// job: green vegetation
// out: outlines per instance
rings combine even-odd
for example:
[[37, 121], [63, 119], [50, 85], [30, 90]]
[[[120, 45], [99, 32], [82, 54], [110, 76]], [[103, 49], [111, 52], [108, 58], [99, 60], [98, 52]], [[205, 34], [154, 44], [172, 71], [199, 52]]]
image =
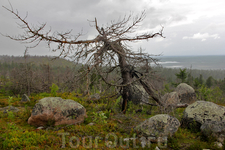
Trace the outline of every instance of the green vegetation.
[[94, 118], [93, 122], [97, 123], [98, 122], [103, 123], [107, 123], [106, 118], [107, 120], [107, 116], [105, 116], [105, 113], [101, 111], [101, 112], [96, 113], [94, 112], [93, 111]]
[[180, 69], [180, 72], [176, 74], [177, 78], [181, 80], [181, 83], [185, 83], [186, 81], [187, 76], [186, 69]]
[[8, 111], [7, 113], [8, 115], [8, 119], [12, 121], [15, 119], [15, 116], [13, 112], [12, 111]]
[[11, 106], [11, 104], [13, 97], [11, 96], [9, 96], [8, 103], [9, 106]]
[[56, 97], [57, 93], [57, 92], [59, 89], [59, 87], [57, 85], [53, 83], [51, 87], [50, 86], [51, 91], [51, 95], [54, 97]]
[[[60, 127], [53, 127], [51, 121], [45, 128], [47, 129], [37, 129], [33, 126], [30, 126], [27, 121], [31, 113], [31, 110], [35, 103], [31, 102], [17, 104], [21, 100], [16, 97], [12, 97], [12, 107], [17, 105], [21, 110], [17, 113], [13, 113], [13, 118], [10, 114], [6, 115], [0, 112], [0, 149], [59, 149], [63, 146], [62, 139], [63, 141], [62, 133], [67, 134], [65, 137], [65, 149], [71, 149], [71, 145], [76, 146], [76, 137], [79, 139], [80, 143], [76, 148], [81, 149], [86, 149], [85, 145], [94, 148], [96, 147], [95, 138], [99, 136], [97, 148], [109, 149], [105, 144], [105, 138], [110, 135], [111, 135], [109, 140], [114, 141], [113, 135], [118, 137], [117, 149], [123, 149], [122, 147], [127, 143], [123, 141], [123, 146], [119, 142], [119, 138], [135, 137], [140, 138], [137, 133], [133, 131], [133, 128], [141, 122], [150, 117], [160, 113], [159, 107], [146, 106], [148, 105], [140, 106], [129, 103], [129, 108], [125, 114], [122, 114], [119, 109], [120, 105], [114, 105], [120, 103], [120, 98], [112, 98], [102, 97], [100, 101], [94, 102], [87, 101], [87, 96], [82, 96], [78, 93], [56, 93], [56, 97], [62, 97], [66, 99], [72, 99], [82, 104], [86, 108], [88, 116], [82, 124], [78, 125], [73, 125], [64, 127], [59, 130], [56, 130]], [[220, 149], [213, 146], [214, 139], [207, 139], [203, 138], [200, 132], [193, 129], [186, 129], [180, 127], [173, 137], [167, 139], [167, 149], [208, 149], [206, 148]], [[182, 115], [185, 108], [179, 108], [169, 114], [174, 116], [181, 121]], [[39, 95], [45, 95], [48, 93], [33, 94], [29, 97], [33, 102], [45, 97]], [[3, 106], [7, 106], [8, 102], [2, 94], [0, 100]], [[154, 149], [159, 144], [155, 143], [151, 143], [150, 149]], [[133, 147], [133, 141], [129, 141], [128, 145], [131, 150]], [[140, 140], [137, 140], [136, 146], [142, 147], [141, 146]], [[134, 112], [139, 109], [143, 110], [140, 112]], [[112, 101], [109, 105], [108, 101]], [[94, 123], [93, 125], [89, 125], [90, 123]], [[90, 136], [92, 136], [92, 140], [90, 140]], [[72, 139], [72, 145], [70, 142]], [[85, 141], [83, 146], [83, 140]]]
[[45, 56], [46, 57], [36, 56], [27, 56], [25, 61], [23, 57], [4, 56], [0, 56], [0, 93], [7, 95], [14, 96], [21, 95], [25, 93], [29, 96], [33, 93], [37, 94], [40, 93], [50, 93], [54, 96], [56, 92], [69, 92], [78, 91], [83, 94], [90, 93], [101, 93], [105, 89], [109, 90], [113, 90], [113, 88], [108, 89], [106, 84], [104, 84], [98, 75], [94, 71], [89, 73], [88, 76], [85, 71], [83, 75], [84, 68], [88, 66], [79, 64], [75, 65], [75, 64], [67, 60], [63, 59], [57, 59], [51, 60], [54, 58]]
[[[146, 105], [140, 106], [129, 102], [126, 114], [121, 113], [121, 102], [122, 96], [115, 96], [116, 89], [108, 86], [102, 82], [99, 76], [94, 72], [90, 72], [90, 75], [82, 76], [85, 78], [77, 78], [77, 74], [83, 69], [70, 66], [65, 67], [46, 65], [30, 62], [32, 67], [26, 71], [25, 64], [14, 61], [1, 61], [0, 66], [0, 107], [13, 106], [19, 108], [19, 112], [8, 111], [7, 113], [0, 112], [0, 149], [59, 149], [64, 146], [67, 149], [75, 148], [80, 149], [85, 149], [89, 147], [99, 149], [110, 149], [105, 145], [110, 144], [105, 141], [106, 137], [110, 135], [109, 140], [114, 141], [114, 136], [118, 137], [118, 141], [117, 146], [113, 149], [122, 149], [129, 146], [129, 150], [138, 145], [140, 150], [142, 143], [138, 139], [135, 146], [131, 139], [127, 145], [125, 141], [121, 141], [120, 139], [135, 137], [139, 139], [138, 134], [132, 129], [144, 120], [162, 112], [159, 107]], [[211, 101], [224, 106], [225, 104], [225, 78], [221, 79], [215, 78], [212, 71], [202, 71], [196, 74], [195, 70], [182, 69], [155, 68], [160, 76], [165, 78], [159, 93], [164, 94], [173, 91], [175, 87], [172, 85], [185, 82], [194, 87], [199, 100]], [[79, 125], [63, 126], [53, 127], [54, 120], [50, 121], [44, 129], [38, 129], [33, 126], [30, 126], [27, 122], [31, 114], [32, 109], [39, 99], [50, 96], [61, 97], [64, 99], [71, 99], [83, 105], [86, 109], [88, 117]], [[167, 143], [167, 149], [209, 149], [220, 150], [214, 146], [215, 139], [211, 138], [205, 138], [200, 132], [195, 130], [194, 126], [189, 129], [180, 127], [173, 137], [169, 137]], [[168, 114], [178, 118], [180, 122], [185, 108], [178, 108]], [[21, 95], [25, 93], [27, 94], [30, 89], [30, 102], [20, 103]], [[90, 99], [87, 90], [90, 95], [97, 93], [101, 95], [100, 99]], [[151, 143], [150, 147], [144, 149], [154, 149], [159, 144], [157, 143]], [[63, 133], [65, 136], [65, 141], [63, 144]]]

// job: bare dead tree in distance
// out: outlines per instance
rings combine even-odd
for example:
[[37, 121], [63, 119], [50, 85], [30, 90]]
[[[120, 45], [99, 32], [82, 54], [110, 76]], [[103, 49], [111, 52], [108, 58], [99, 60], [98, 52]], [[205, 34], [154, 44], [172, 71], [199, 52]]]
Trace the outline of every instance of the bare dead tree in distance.
[[[122, 94], [123, 100], [122, 111], [126, 111], [127, 103], [131, 95], [131, 84], [135, 82], [139, 82], [150, 96], [160, 105], [163, 105], [158, 97], [150, 86], [144, 82], [144, 78], [149, 74], [151, 70], [150, 65], [151, 61], [156, 63], [156, 60], [152, 58], [152, 54], [144, 53], [140, 50], [135, 52], [129, 48], [129, 42], [133, 42], [137, 41], [146, 40], [153, 38], [157, 36], [163, 37], [162, 33], [163, 27], [159, 32], [152, 34], [153, 33], [134, 34], [137, 29], [138, 25], [142, 22], [146, 15], [144, 11], [139, 15], [135, 16], [131, 15], [125, 16], [117, 21], [112, 21], [106, 26], [101, 27], [99, 26], [96, 18], [91, 22], [99, 34], [94, 39], [90, 40], [79, 40], [83, 33], [79, 33], [75, 36], [71, 35], [71, 31], [63, 33], [55, 32], [50, 31], [52, 30], [44, 31], [46, 23], [42, 24], [37, 27], [32, 26], [26, 21], [26, 17], [22, 18], [19, 14], [17, 10], [15, 11], [11, 5], [10, 9], [2, 6], [7, 10], [13, 14], [22, 24], [18, 25], [25, 31], [23, 35], [13, 36], [3, 35], [13, 40], [29, 43], [32, 43], [35, 48], [41, 41], [47, 42], [47, 44], [52, 51], [60, 51], [59, 57], [67, 57], [72, 58], [75, 62], [81, 62], [82, 60], [89, 66], [88, 71], [89, 72], [93, 69], [95, 69], [105, 83], [111, 86], [115, 86], [119, 88]], [[107, 76], [115, 70], [119, 70], [120, 77], [119, 79], [109, 80]], [[51, 48], [52, 43], [57, 43], [57, 48]], [[137, 72], [136, 68], [143, 68]]]

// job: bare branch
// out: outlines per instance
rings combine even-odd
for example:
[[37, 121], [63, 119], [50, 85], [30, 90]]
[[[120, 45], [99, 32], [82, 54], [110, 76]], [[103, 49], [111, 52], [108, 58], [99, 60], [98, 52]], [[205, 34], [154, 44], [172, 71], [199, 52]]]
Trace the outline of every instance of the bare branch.
[[[23, 24], [18, 24], [25, 32], [25, 34], [14, 37], [8, 35], [4, 35], [13, 40], [34, 44], [28, 48], [38, 46], [40, 42], [47, 42], [48, 47], [53, 51], [59, 50], [60, 53], [58, 57], [67, 57], [71, 58], [78, 63], [83, 63], [89, 66], [88, 70], [84, 69], [84, 73], [80, 74], [83, 77], [87, 76], [92, 70], [96, 69], [97, 73], [105, 83], [111, 86], [115, 86], [121, 89], [123, 97], [123, 109], [124, 111], [129, 98], [132, 84], [139, 83], [143, 86], [146, 91], [159, 105], [163, 105], [158, 96], [154, 91], [154, 88], [145, 83], [147, 76], [152, 73], [150, 65], [151, 61], [157, 64], [157, 60], [153, 58], [150, 54], [144, 53], [140, 50], [139, 52], [134, 52], [126, 43], [150, 39], [158, 36], [163, 38], [163, 27], [159, 32], [151, 34], [149, 33], [144, 33], [136, 36], [132, 36], [141, 22], [142, 22], [146, 15], [145, 11], [135, 17], [131, 14], [120, 19], [117, 22], [113, 21], [105, 27], [99, 27], [96, 17], [92, 22], [98, 34], [93, 40], [80, 40], [80, 37], [84, 34], [79, 33], [75, 36], [71, 35], [71, 30], [63, 33], [55, 32], [52, 33], [51, 30], [44, 31], [47, 23], [45, 23], [35, 27], [31, 26], [26, 20], [27, 14], [23, 19], [18, 12], [14, 10], [10, 3], [11, 9], [4, 7], [8, 11], [14, 15]], [[51, 47], [52, 43], [56, 43], [58, 47]]]

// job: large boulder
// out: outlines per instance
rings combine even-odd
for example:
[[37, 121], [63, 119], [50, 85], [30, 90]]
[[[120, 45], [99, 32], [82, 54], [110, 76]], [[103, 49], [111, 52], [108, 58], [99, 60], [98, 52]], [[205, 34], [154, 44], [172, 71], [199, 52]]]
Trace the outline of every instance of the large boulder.
[[135, 130], [141, 134], [141, 135], [153, 138], [154, 139], [171, 136], [177, 131], [180, 125], [180, 123], [178, 119], [172, 116], [165, 114], [158, 114], [160, 115], [156, 115], [146, 120], [133, 129]]
[[177, 106], [178, 103], [179, 105], [180, 101], [179, 97], [177, 93], [178, 92], [172, 92], [170, 93], [166, 93], [162, 98], [163, 103], [165, 107], [172, 106]]
[[204, 123], [208, 121], [217, 121], [217, 122], [221, 121], [225, 121], [225, 107], [218, 105], [212, 102], [202, 101], [197, 101], [192, 104], [188, 106], [185, 110], [183, 114], [182, 122], [182, 126], [184, 126], [186, 127], [200, 129], [200, 126]]
[[178, 94], [175, 92], [170, 92], [172, 93], [167, 93], [162, 97], [162, 101], [164, 105], [163, 106], [164, 113], [169, 113], [175, 109], [176, 107], [180, 102], [180, 100]]
[[182, 83], [180, 84], [176, 87], [175, 92], [177, 92], [178, 95], [180, 100], [180, 103], [185, 104], [185, 103], [190, 104], [196, 101], [196, 96], [195, 91], [192, 87], [185, 83]]
[[207, 137], [213, 137], [217, 139], [217, 141], [221, 142], [222, 143], [224, 142], [225, 136], [225, 121], [208, 121], [204, 123], [203, 123], [201, 127], [200, 128], [203, 135]]
[[52, 125], [52, 126], [56, 125], [69, 124], [73, 124], [82, 123], [87, 115], [86, 114], [86, 109], [80, 104], [74, 101], [69, 99], [65, 100], [59, 97], [47, 97], [40, 100], [39, 101], [34, 107], [32, 111], [31, 117], [28, 120], [28, 124], [30, 124], [36, 126], [47, 126]]

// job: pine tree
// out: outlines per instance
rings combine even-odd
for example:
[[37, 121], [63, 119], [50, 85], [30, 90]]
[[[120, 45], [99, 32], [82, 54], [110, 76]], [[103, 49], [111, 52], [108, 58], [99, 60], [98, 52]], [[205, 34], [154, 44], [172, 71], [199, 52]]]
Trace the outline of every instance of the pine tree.
[[180, 69], [180, 72], [176, 74], [176, 77], [181, 80], [182, 83], [186, 82], [187, 74], [186, 69]]

